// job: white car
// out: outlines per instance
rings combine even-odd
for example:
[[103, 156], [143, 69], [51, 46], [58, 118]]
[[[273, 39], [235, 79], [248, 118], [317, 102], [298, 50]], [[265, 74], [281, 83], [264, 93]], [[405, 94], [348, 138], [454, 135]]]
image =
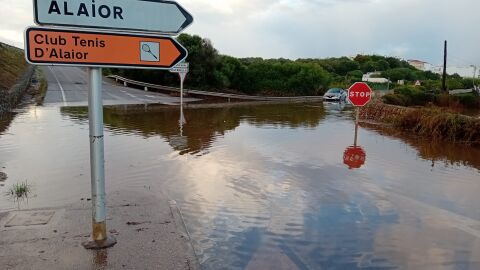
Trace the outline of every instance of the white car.
[[343, 90], [345, 89], [337, 88], [331, 88], [333, 89], [329, 89], [324, 95], [323, 99], [324, 101], [335, 102], [345, 102], [347, 98], [347, 91]]

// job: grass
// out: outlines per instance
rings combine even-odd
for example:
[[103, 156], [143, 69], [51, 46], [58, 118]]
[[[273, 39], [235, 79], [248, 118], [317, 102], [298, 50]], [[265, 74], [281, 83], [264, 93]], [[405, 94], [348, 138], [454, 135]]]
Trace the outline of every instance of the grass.
[[26, 181], [25, 182], [21, 182], [13, 184], [8, 190], [5, 195], [12, 199], [15, 202], [20, 203], [20, 201], [28, 200], [29, 196], [32, 192], [32, 188], [30, 184]]
[[36, 101], [37, 105], [41, 105], [43, 102], [44, 98], [45, 98], [48, 87], [48, 83], [42, 73], [40, 73], [40, 84], [39, 88], [38, 93], [36, 96]]
[[28, 65], [25, 59], [24, 52], [20, 49], [0, 42], [0, 91], [4, 91], [9, 89], [15, 84], [17, 80], [23, 73], [25, 69]]

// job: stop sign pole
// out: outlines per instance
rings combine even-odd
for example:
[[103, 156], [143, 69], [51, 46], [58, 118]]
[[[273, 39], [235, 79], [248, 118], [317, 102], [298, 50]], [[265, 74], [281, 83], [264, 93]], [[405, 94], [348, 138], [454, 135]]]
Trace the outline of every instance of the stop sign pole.
[[371, 100], [373, 93], [372, 89], [366, 83], [362, 82], [355, 82], [348, 90], [348, 98], [352, 105], [356, 107], [355, 133], [354, 146], [358, 145], [357, 144], [358, 132], [359, 120], [360, 108], [368, 104]]

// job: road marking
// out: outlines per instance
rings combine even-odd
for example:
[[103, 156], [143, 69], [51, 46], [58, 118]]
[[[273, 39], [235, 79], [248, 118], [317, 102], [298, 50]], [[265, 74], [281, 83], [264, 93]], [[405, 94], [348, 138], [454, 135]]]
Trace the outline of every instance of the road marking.
[[56, 80], [59, 87], [61, 91], [63, 102], [64, 106], [68, 106], [68, 102], [67, 104], [65, 93], [64, 90], [55, 73], [52, 68], [52, 67], [49, 66], [49, 68], [55, 79]]
[[121, 100], [123, 99], [119, 96], [115, 95], [111, 93], [110, 93], [108, 89], [105, 90], [107, 91], [104, 91], [105, 94], [111, 97], [113, 97], [113, 100]]
[[157, 98], [155, 96], [147, 95], [145, 95], [145, 97], [153, 98]]

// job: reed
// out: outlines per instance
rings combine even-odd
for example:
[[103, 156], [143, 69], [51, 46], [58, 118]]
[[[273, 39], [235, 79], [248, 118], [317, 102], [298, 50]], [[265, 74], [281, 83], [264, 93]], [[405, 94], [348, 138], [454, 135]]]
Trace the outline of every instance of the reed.
[[378, 121], [388, 123], [395, 127], [421, 136], [428, 137], [434, 140], [444, 140], [452, 142], [473, 145], [480, 145], [480, 119], [456, 113], [453, 113], [443, 109], [437, 108], [407, 108], [379, 103], [375, 103], [363, 108], [361, 115], [363, 119]]
[[19, 202], [24, 200], [28, 200], [29, 196], [32, 192], [32, 188], [30, 184], [26, 181], [25, 182], [21, 182], [13, 184], [8, 190], [6, 193], [6, 196], [10, 197], [13, 201], [19, 203]]

